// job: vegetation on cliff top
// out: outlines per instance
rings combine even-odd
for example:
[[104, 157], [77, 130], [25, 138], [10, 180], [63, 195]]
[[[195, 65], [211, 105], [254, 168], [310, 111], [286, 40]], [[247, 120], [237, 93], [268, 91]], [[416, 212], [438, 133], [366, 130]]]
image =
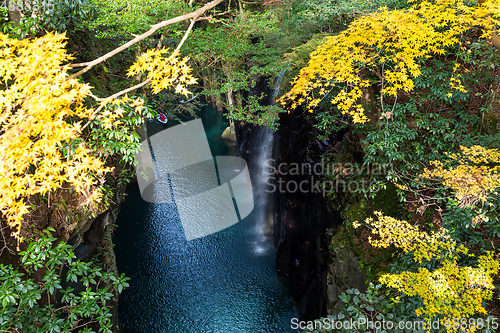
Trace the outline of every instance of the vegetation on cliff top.
[[[343, 196], [344, 208], [352, 210], [355, 204], [379, 196], [372, 188], [395, 190], [407, 209], [404, 213], [390, 207], [376, 214], [379, 223], [370, 217], [345, 221], [350, 233], [365, 244], [392, 249], [391, 267], [371, 274], [388, 288], [372, 287], [363, 309], [355, 311], [361, 300], [343, 296], [348, 305], [343, 316], [389, 314], [394, 317], [426, 320], [436, 317], [445, 322], [454, 316], [478, 320], [494, 309], [497, 279], [500, 238], [499, 202], [500, 168], [498, 125], [500, 104], [499, 43], [500, 3], [496, 0], [470, 2], [458, 0], [357, 2], [328, 0], [214, 1], [202, 8], [203, 1], [92, 1], [58, 2], [56, 7], [43, 12], [30, 8], [15, 26], [9, 21], [2, 24], [1, 46], [0, 143], [0, 181], [2, 221], [19, 241], [35, 233], [36, 227], [25, 220], [39, 201], [57, 197], [58, 191], [70, 189], [82, 193], [97, 206], [117, 156], [129, 163], [140, 139], [134, 130], [147, 117], [152, 117], [147, 98], [150, 87], [153, 93], [169, 91], [188, 95], [187, 85], [202, 91], [210, 102], [228, 110], [228, 118], [263, 125], [277, 125], [281, 113], [302, 107], [311, 113], [309, 120], [326, 137], [342, 128], [357, 146], [357, 152], [345, 148], [341, 153], [324, 155], [327, 161], [354, 162], [360, 166], [390, 164], [390, 171], [385, 174], [346, 173], [326, 175], [331, 178], [377, 184], [348, 193], [331, 193], [332, 202]], [[268, 96], [253, 96], [249, 93], [263, 76], [272, 84], [283, 74], [282, 106], [267, 106]], [[110, 51], [98, 58], [79, 44], [78, 34], [91, 34], [90, 44], [100, 45], [97, 49]], [[44, 31], [68, 31], [69, 43], [81, 62], [74, 65], [65, 48], [65, 35], [53, 32], [45, 36]], [[107, 93], [97, 76], [121, 89]], [[377, 292], [389, 305], [374, 307]], [[133, 58], [127, 79], [121, 64]], [[181, 18], [158, 23], [179, 14]], [[6, 298], [5, 308], [16, 300]], [[210, 7], [210, 16], [201, 16]], [[114, 65], [120, 72], [108, 71]]]
[[[355, 227], [351, 234], [376, 247], [389, 247], [398, 255], [382, 259], [393, 266], [376, 279], [391, 289], [387, 290], [400, 310], [392, 310], [394, 315], [413, 320], [441, 320], [443, 330], [458, 331], [461, 325], [443, 325], [458, 318], [486, 319], [487, 309], [497, 311], [498, 293], [494, 288], [497, 284], [499, 231], [498, 207], [500, 171], [498, 127], [500, 86], [498, 71], [500, 61], [497, 31], [500, 24], [499, 1], [481, 1], [477, 3], [437, 0], [412, 2], [411, 7], [394, 10], [383, 9], [355, 20], [343, 31], [324, 40], [311, 55], [310, 60], [295, 79], [291, 90], [282, 97], [283, 105], [294, 109], [303, 103], [319, 122], [317, 126], [328, 135], [330, 131], [347, 126], [352, 129], [349, 135], [360, 143], [358, 156], [345, 154], [330, 155], [329, 159], [337, 162], [357, 160], [362, 171], [368, 165], [390, 164], [389, 172], [382, 175], [357, 173], [329, 175], [330, 179], [339, 179], [376, 184], [370, 188], [357, 187], [356, 191], [346, 194], [353, 202], [377, 196], [375, 189], [385, 189], [395, 185], [401, 201], [406, 202], [411, 222], [406, 222], [399, 216], [387, 216], [379, 211], [377, 225], [369, 215], [361, 222], [352, 219], [346, 223]], [[360, 312], [369, 317], [378, 312], [364, 309]], [[470, 329], [479, 331], [489, 329], [484, 326]], [[340, 197], [338, 193], [332, 193], [332, 198]]]

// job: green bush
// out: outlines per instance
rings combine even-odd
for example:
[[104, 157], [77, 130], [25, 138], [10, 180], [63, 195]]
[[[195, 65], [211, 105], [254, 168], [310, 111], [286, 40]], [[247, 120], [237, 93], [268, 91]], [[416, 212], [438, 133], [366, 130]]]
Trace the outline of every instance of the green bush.
[[[54, 245], [56, 238], [52, 238], [49, 230], [45, 230], [43, 236], [37, 241], [30, 243], [26, 251], [20, 252], [20, 268], [16, 269], [11, 265], [0, 264], [0, 299], [2, 310], [0, 314], [0, 332], [35, 332], [39, 333], [58, 332], [94, 332], [87, 325], [94, 323], [99, 323], [99, 332], [111, 333], [112, 326], [110, 308], [106, 304], [113, 296], [112, 289], [116, 289], [119, 294], [128, 284], [128, 278], [123, 275], [119, 276], [102, 272], [100, 268], [93, 264], [76, 260], [71, 247], [63, 242]], [[85, 290], [76, 294], [71, 286], [63, 287], [64, 281], [68, 283], [74, 283], [82, 285]]]

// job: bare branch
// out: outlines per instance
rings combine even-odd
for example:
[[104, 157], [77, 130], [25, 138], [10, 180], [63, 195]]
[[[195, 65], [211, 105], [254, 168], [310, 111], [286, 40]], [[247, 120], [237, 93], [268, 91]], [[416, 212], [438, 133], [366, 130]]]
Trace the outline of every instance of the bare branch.
[[192, 19], [190, 24], [186, 32], [178, 45], [174, 51], [173, 54], [176, 54], [180, 49], [186, 40], [189, 34], [193, 27], [196, 20], [196, 18]]
[[[136, 85], [123, 90], [105, 98], [101, 98], [96, 96], [92, 94], [89, 95], [97, 101], [110, 100], [114, 99], [118, 97], [134, 90], [142, 87], [146, 85], [150, 82], [151, 82], [151, 78], [149, 78], [143, 82]], [[184, 43], [193, 27], [195, 22], [196, 22], [196, 19], [192, 19], [190, 24], [182, 39], [172, 54], [171, 57], [177, 54], [177, 53], [180, 49]], [[101, 109], [99, 107], [94, 114], [99, 110]], [[81, 129], [83, 129], [89, 124], [87, 124]], [[160, 44], [157, 46], [161, 47]]]
[[158, 30], [169, 25], [184, 21], [190, 19], [194, 21], [200, 16], [208, 10], [211, 9], [222, 2], [224, 0], [213, 0], [197, 10], [187, 14], [183, 15], [164, 21], [152, 26], [150, 30], [136, 37], [125, 44], [106, 54], [101, 57], [90, 62], [68, 65], [72, 68], [85, 67], [85, 68], [74, 74], [69, 76], [68, 79], [72, 79], [77, 77], [83, 74], [89, 70], [96, 65], [110, 58], [120, 52], [126, 49], [144, 39], [154, 34]]
[[114, 99], [118, 97], [134, 90], [142, 87], [149, 83], [151, 80], [151, 78], [148, 78], [148, 79], [134, 86], [128, 88], [116, 93], [115, 94], [105, 98], [100, 98], [91, 94], [90, 96], [94, 98], [95, 100], [100, 101], [106, 100], [110, 100]]
[[2, 240], [1, 240], [3, 244], [2, 248], [0, 250], [0, 255], [2, 254], [5, 249], [12, 254], [15, 254], [15, 252], [8, 247], [7, 241], [4, 233], [4, 229], [8, 227], [6, 226], [4, 227], [0, 222], [0, 234], [2, 238]]

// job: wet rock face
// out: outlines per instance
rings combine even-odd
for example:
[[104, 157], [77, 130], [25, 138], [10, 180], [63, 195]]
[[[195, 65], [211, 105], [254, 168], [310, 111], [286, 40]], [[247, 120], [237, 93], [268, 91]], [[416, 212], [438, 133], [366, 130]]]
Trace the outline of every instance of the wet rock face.
[[[110, 208], [103, 212], [94, 219], [88, 221], [84, 228], [80, 229], [76, 233], [68, 242], [72, 247], [77, 260], [87, 262], [96, 257], [104, 272], [119, 275], [116, 263], [111, 237], [113, 230], [113, 225], [117, 218], [121, 206], [124, 201], [124, 195], [118, 194], [115, 198], [116, 203], [112, 204]], [[118, 300], [118, 296], [114, 290], [114, 297], [108, 304], [111, 308], [113, 332], [119, 332]], [[70, 286], [76, 293], [86, 290], [82, 283], [75, 283], [72, 281], [66, 282], [67, 267], [62, 273], [62, 285], [64, 289]], [[99, 326], [92, 327], [97, 331]], [[111, 285], [108, 285], [109, 289], [113, 289]], [[102, 250], [97, 247], [101, 244]], [[102, 288], [106, 284], [99, 286]]]
[[277, 255], [276, 262], [278, 276], [290, 278], [292, 285], [292, 293], [294, 300], [300, 303], [299, 309], [302, 320], [311, 320], [326, 314], [326, 296], [327, 292], [326, 275], [327, 267], [325, 263], [328, 257], [328, 247], [326, 233], [326, 229], [332, 226], [333, 219], [325, 209], [325, 205], [321, 198], [316, 195], [306, 196], [294, 196], [289, 199], [287, 194], [282, 194], [280, 202], [282, 206], [278, 206], [278, 218], [275, 224], [280, 229], [274, 234], [277, 242]]
[[106, 232], [110, 232], [106, 229], [110, 223], [116, 221], [116, 220], [122, 201], [118, 204], [113, 206], [92, 220], [90, 220], [86, 228], [79, 230], [75, 236], [68, 241], [69, 244], [73, 246], [74, 252], [77, 260], [88, 261], [96, 254], [95, 250], [102, 241]]
[[[292, 291], [294, 300], [300, 303], [299, 308], [301, 320], [311, 320], [327, 315], [328, 238], [325, 231], [341, 223], [341, 217], [330, 208], [326, 199], [315, 187], [321, 179], [321, 171], [314, 172], [315, 163], [321, 164], [321, 155], [336, 144], [336, 138], [322, 142], [317, 139], [317, 135], [311, 125], [306, 121], [303, 113], [293, 112], [283, 116], [280, 120], [280, 127], [278, 141], [278, 154], [276, 165], [277, 214], [274, 226], [274, 234], [277, 251], [276, 265], [279, 276], [290, 278], [292, 285]], [[294, 188], [302, 183], [302, 188]]]
[[[271, 158], [275, 160], [276, 172], [274, 177], [274, 194], [268, 197], [273, 201], [271, 208], [274, 212], [273, 234], [277, 251], [276, 264], [278, 276], [289, 278], [291, 282], [293, 298], [298, 302], [301, 320], [312, 320], [327, 315], [328, 293], [328, 242], [326, 230], [341, 223], [341, 219], [337, 212], [332, 210], [322, 193], [315, 193], [314, 185], [321, 179], [319, 174], [313, 175], [312, 166], [316, 163], [321, 163], [321, 155], [331, 149], [338, 149], [342, 140], [343, 132], [327, 141], [321, 141], [317, 139], [318, 134], [306, 119], [305, 113], [298, 109], [288, 114], [284, 112], [280, 118], [280, 128], [274, 143], [274, 151]], [[259, 149], [255, 144], [259, 135], [259, 129], [252, 125], [236, 122], [236, 132], [240, 156], [250, 159], [250, 166], [254, 169], [252, 158], [252, 150]], [[256, 96], [265, 93], [271, 95], [264, 78], [257, 78], [256, 85], [246, 94]], [[294, 162], [305, 167], [297, 173], [289, 169]], [[293, 183], [299, 184], [304, 181], [308, 181], [301, 187], [306, 191], [294, 190]], [[283, 181], [281, 189], [277, 181]], [[286, 183], [292, 185], [287, 188]]]
[[347, 248], [338, 247], [333, 249], [332, 248], [330, 261], [328, 266], [327, 283], [327, 294], [328, 298], [327, 303], [327, 310], [328, 314], [338, 314], [344, 304], [338, 297], [348, 289], [356, 288], [362, 293], [366, 292], [366, 286], [365, 282], [367, 277], [364, 271], [359, 267], [359, 263], [354, 254]]

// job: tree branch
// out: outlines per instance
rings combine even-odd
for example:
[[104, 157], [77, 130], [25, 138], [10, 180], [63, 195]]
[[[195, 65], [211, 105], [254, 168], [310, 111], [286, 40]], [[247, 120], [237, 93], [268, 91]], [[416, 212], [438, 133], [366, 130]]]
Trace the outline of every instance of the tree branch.
[[[136, 85], [123, 90], [105, 98], [100, 98], [92, 94], [89, 95], [97, 101], [110, 100], [111, 100], [116, 98], [129, 92], [142, 87], [146, 85], [150, 82], [151, 82], [151, 78], [148, 78], [148, 79]], [[186, 40], [196, 21], [196, 19], [192, 19], [190, 24], [188, 28], [180, 42], [172, 54], [171, 57], [175, 55], [180, 49]], [[158, 45], [160, 47], [161, 47], [159, 43]], [[86, 127], [85, 125], [82, 129]]]
[[115, 94], [105, 98], [100, 98], [96, 96], [92, 95], [89, 96], [93, 97], [96, 101], [110, 100], [114, 99], [129, 92], [142, 87], [149, 83], [151, 80], [151, 78], [148, 78], [148, 79], [134, 86], [128, 88], [116, 93]]
[[69, 65], [71, 68], [86, 67], [78, 72], [69, 76], [67, 80], [75, 78], [83, 74], [89, 70], [96, 65], [110, 58], [120, 52], [126, 49], [144, 39], [154, 34], [158, 30], [169, 25], [184, 21], [190, 19], [194, 21], [200, 16], [208, 10], [211, 9], [222, 2], [224, 0], [213, 0], [197, 10], [193, 12], [170, 19], [151, 26], [151, 29], [144, 33], [136, 37], [125, 44], [106, 54], [101, 57], [94, 60], [90, 62], [74, 64]]
[[[92, 94], [89, 95], [97, 101], [110, 100], [111, 100], [127, 93], [134, 90], [142, 87], [149, 83], [151, 80], [151, 78], [148, 78], [148, 79], [134, 86], [130, 87], [115, 94], [111, 96], [104, 98], [100, 98]], [[89, 121], [79, 130], [82, 131], [88, 126], [95, 115], [101, 110], [104, 105], [105, 104], [101, 104], [89, 117]]]
[[196, 18], [193, 18], [186, 32], [178, 45], [174, 51], [173, 54], [176, 54], [180, 49], [186, 40], [196, 21]]

